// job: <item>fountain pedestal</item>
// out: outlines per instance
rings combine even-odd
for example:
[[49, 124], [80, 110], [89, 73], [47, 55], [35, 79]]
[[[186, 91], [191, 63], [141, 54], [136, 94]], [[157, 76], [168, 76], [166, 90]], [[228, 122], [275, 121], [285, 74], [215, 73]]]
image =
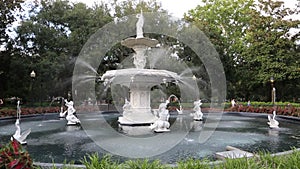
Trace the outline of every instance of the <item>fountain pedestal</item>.
[[158, 119], [151, 113], [150, 100], [150, 88], [148, 85], [144, 85], [144, 84], [139, 83], [137, 84], [132, 84], [129, 86], [130, 90], [130, 109], [125, 112], [124, 110], [123, 115], [124, 116], [119, 118], [119, 123], [122, 124], [132, 125], [135, 124], [149, 124], [154, 122], [154, 121]]

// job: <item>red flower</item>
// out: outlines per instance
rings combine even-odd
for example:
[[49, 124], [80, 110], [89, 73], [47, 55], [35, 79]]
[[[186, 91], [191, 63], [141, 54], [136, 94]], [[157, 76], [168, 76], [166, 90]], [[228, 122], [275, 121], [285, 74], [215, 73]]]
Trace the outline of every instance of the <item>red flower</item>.
[[15, 140], [14, 139], [11, 143], [6, 146], [1, 147], [0, 152], [0, 168], [22, 169], [29, 168], [27, 169], [33, 168], [33, 164], [28, 152], [24, 151], [19, 143]]
[[10, 168], [14, 168], [16, 166], [18, 166], [16, 165], [20, 162], [19, 161], [18, 159], [15, 159], [9, 163], [8, 166]]
[[14, 154], [18, 154], [19, 152], [19, 147], [20, 147], [19, 143], [15, 140], [14, 139], [11, 143], [13, 148]]

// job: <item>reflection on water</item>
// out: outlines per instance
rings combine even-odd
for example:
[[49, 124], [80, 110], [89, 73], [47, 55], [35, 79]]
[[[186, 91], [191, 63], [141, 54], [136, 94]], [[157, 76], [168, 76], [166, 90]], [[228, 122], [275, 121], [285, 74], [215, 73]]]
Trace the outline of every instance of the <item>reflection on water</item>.
[[[180, 159], [209, 157], [213, 158], [214, 153], [220, 151], [225, 151], [226, 146], [230, 145], [251, 152], [266, 151], [270, 151], [271, 153], [289, 150], [293, 147], [299, 147], [300, 139], [300, 127], [299, 122], [282, 119], [278, 118], [280, 125], [280, 129], [269, 129], [267, 123], [267, 116], [256, 116], [252, 114], [244, 114], [242, 115], [229, 113], [225, 113], [213, 135], [204, 143], [199, 143], [199, 134], [205, 130], [211, 130], [210, 126], [213, 126], [215, 122], [212, 120], [204, 126], [206, 118], [206, 114], [204, 114], [204, 121], [196, 121], [192, 120], [189, 114], [183, 115], [171, 115], [172, 125], [170, 134], [180, 130], [184, 131], [188, 127], [190, 130], [186, 137], [173, 148], [162, 154], [155, 156], [149, 159], [159, 159], [164, 163], [174, 163]], [[28, 145], [25, 146], [34, 160], [35, 161], [48, 162], [52, 163], [53, 161], [59, 163], [65, 160], [79, 163], [83, 156], [96, 152], [101, 156], [108, 153], [91, 140], [80, 126], [66, 126], [66, 121], [59, 119], [57, 114], [52, 114], [39, 117], [29, 118], [23, 118], [21, 122], [21, 129], [31, 128], [32, 131], [27, 140]], [[141, 137], [141, 132], [146, 132], [144, 137], [153, 137], [159, 133], [151, 133], [147, 126], [142, 126], [137, 130], [129, 126], [125, 126], [120, 127], [117, 122], [119, 115], [118, 113], [105, 114], [94, 113], [86, 115], [85, 122], [90, 122], [103, 133], [98, 137], [110, 137], [107, 129], [103, 128], [103, 123], [108, 122], [114, 129], [122, 134], [130, 135], [130, 137]], [[0, 144], [8, 143], [11, 135], [15, 132], [14, 119], [9, 120], [1, 120], [0, 127]], [[124, 157], [114, 156], [113, 158], [121, 161], [128, 160]], [[134, 135], [138, 132], [138, 136]]]

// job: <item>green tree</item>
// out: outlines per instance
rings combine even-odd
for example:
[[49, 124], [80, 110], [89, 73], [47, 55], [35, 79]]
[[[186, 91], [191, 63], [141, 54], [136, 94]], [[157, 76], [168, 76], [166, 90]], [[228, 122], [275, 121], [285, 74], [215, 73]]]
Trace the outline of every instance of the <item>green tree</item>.
[[1, 10], [0, 17], [0, 68], [0, 98], [8, 95], [4, 92], [8, 90], [8, 83], [7, 83], [9, 76], [9, 68], [11, 55], [13, 51], [13, 48], [8, 32], [12, 32], [12, 27], [14, 22], [17, 21], [17, 18], [22, 18], [22, 15], [18, 14], [22, 11], [21, 2], [22, 4], [23, 0], [14, 0], [16, 1], [8, 0], [4, 0], [6, 1], [1, 1], [0, 6], [0, 12]]
[[199, 6], [189, 12], [185, 17], [187, 21], [195, 23], [211, 40], [220, 54], [225, 70], [228, 88], [228, 98], [237, 98], [254, 99], [268, 101], [270, 89], [265, 85], [270, 85], [269, 80], [272, 75], [275, 78], [279, 93], [280, 98], [286, 98], [298, 89], [297, 84], [299, 80], [299, 42], [299, 33], [291, 35], [289, 31], [299, 28], [299, 20], [290, 20], [285, 18], [292, 14], [300, 12], [283, 7], [283, 2], [262, 0], [257, 3], [253, 1], [239, 0], [219, 0], [213, 1], [203, 0], [204, 5]]
[[[68, 91], [71, 91], [71, 84], [74, 64], [83, 46], [92, 35], [105, 24], [113, 21], [112, 12], [114, 17], [137, 13], [141, 8], [144, 11], [154, 11], [161, 8], [155, 1], [145, 3], [145, 2], [137, 3], [139, 2], [126, 1], [120, 3], [116, 1], [113, 2], [114, 11], [108, 8], [108, 4], [102, 3], [89, 7], [82, 3], [72, 3], [62, 0], [44, 0], [36, 3], [30, 11], [29, 15], [29, 19], [23, 20], [21, 24], [16, 30], [18, 36], [14, 41], [17, 48], [16, 55], [20, 57], [20, 61], [25, 59], [29, 62], [26, 69], [28, 76], [32, 69], [37, 73], [36, 81], [38, 93], [42, 93], [43, 99], [49, 96], [55, 96], [62, 95], [66, 96]], [[104, 62], [104, 66], [99, 67], [99, 74], [109, 69], [116, 68], [121, 61], [133, 51], [117, 44], [106, 54], [108, 59]], [[99, 57], [95, 53], [95, 60]], [[9, 80], [13, 81], [16, 80], [12, 78]], [[24, 90], [27, 87], [23, 86]]]
[[300, 33], [291, 33], [293, 29], [299, 29], [300, 20], [287, 19], [291, 14], [295, 14], [297, 11], [287, 8], [282, 5], [285, 3], [278, 1], [266, 1], [260, 0], [258, 4], [255, 6], [257, 10], [253, 10], [251, 14], [251, 19], [249, 23], [249, 29], [246, 30], [246, 36], [245, 41], [247, 45], [243, 48], [243, 55], [240, 59], [241, 63], [238, 68], [242, 71], [239, 72], [245, 71], [247, 74], [248, 83], [245, 83], [245, 78], [243, 85], [250, 89], [261, 93], [260, 94], [264, 96], [270, 96], [269, 91], [271, 90], [261, 90], [261, 88], [270, 89], [264, 85], [270, 85], [269, 77], [274, 77], [277, 90], [277, 96], [278, 100], [290, 100], [298, 94], [299, 96], [299, 88], [296, 83], [300, 76], [299, 65], [300, 58], [299, 47], [299, 37]]
[[237, 59], [241, 53], [241, 49], [243, 45], [245, 45], [243, 40], [245, 35], [245, 30], [248, 26], [250, 18], [249, 14], [251, 10], [250, 8], [253, 4], [253, 0], [218, 0], [214, 1], [206, 0], [201, 1], [205, 5], [199, 5], [194, 9], [190, 10], [184, 17], [188, 22], [191, 22], [197, 26], [202, 30], [211, 41], [214, 45], [219, 54], [223, 64], [225, 71], [227, 83], [228, 95], [229, 98], [236, 97], [238, 91], [240, 87], [239, 84], [239, 78], [235, 68], [238, 63]]
[[16, 31], [18, 35], [15, 41], [15, 43], [21, 56], [19, 60], [26, 59], [31, 60], [27, 68], [28, 76], [32, 69], [37, 73], [36, 81], [38, 90], [36, 92], [41, 94], [42, 99], [48, 98], [50, 96], [56, 96], [61, 95], [66, 96], [71, 89], [72, 75], [74, 63], [82, 47], [90, 36], [98, 29], [108, 22], [112, 21], [109, 10], [105, 4], [96, 4], [92, 7], [88, 7], [82, 3], [71, 3], [67, 1], [56, 0], [58, 1], [45, 0], [35, 4], [31, 10], [29, 19], [23, 21]]
[[22, 17], [18, 12], [22, 11], [21, 4], [24, 1], [22, 0], [15, 0], [17, 1], [8, 0], [6, 1], [2, 1], [0, 4], [1, 13], [0, 14], [0, 45], [3, 46], [3, 45], [5, 46], [9, 41], [9, 34], [8, 36], [7, 31], [12, 31], [11, 29], [12, 25], [17, 19], [17, 17]]

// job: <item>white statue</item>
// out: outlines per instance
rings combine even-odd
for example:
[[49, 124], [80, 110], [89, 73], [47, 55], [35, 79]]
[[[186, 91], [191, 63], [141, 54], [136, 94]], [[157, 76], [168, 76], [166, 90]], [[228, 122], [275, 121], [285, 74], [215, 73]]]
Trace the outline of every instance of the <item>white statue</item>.
[[159, 113], [166, 109], [169, 103], [169, 100], [166, 100], [165, 103], [161, 103], [159, 106], [159, 110], [158, 108]]
[[20, 121], [21, 115], [20, 102], [18, 99], [17, 104], [17, 118], [15, 123], [16, 129], [15, 133], [14, 134], [11, 138], [11, 140], [15, 139], [16, 140], [21, 144], [27, 144], [27, 142], [25, 141], [28, 135], [30, 134], [31, 130], [30, 128], [25, 131], [26, 132], [21, 133]]
[[176, 110], [178, 113], [179, 114], [183, 114], [183, 109], [181, 105], [180, 106], [179, 110], [177, 107]]
[[274, 109], [273, 113], [273, 117], [272, 118], [269, 114], [268, 117], [269, 122], [266, 123], [268, 124], [270, 128], [279, 128], [279, 122], [275, 119], [276, 115], [276, 111]]
[[15, 123], [16, 129], [15, 133], [11, 138], [12, 141], [14, 139], [17, 140], [20, 144], [24, 145], [22, 144], [27, 144], [27, 142], [25, 141], [28, 135], [30, 134], [31, 130], [30, 128], [25, 131], [22, 134], [21, 132], [20, 123], [18, 118]]
[[169, 111], [166, 107], [160, 110], [162, 111], [159, 111], [159, 119], [164, 121], [168, 121], [169, 119], [170, 114], [169, 116]]
[[61, 105], [59, 116], [61, 118], [65, 118], [67, 113], [67, 109], [66, 111], [63, 111], [63, 107]]
[[231, 106], [234, 107], [236, 106], [236, 103], [234, 99], [232, 99], [231, 102]]
[[133, 55], [134, 61], [135, 62], [133, 62], [136, 68], [141, 69], [143, 69], [145, 67], [146, 63], [145, 51], [148, 49], [145, 48], [134, 48], [135, 52], [134, 57]]
[[69, 103], [66, 99], [65, 101], [65, 105], [69, 108], [67, 108], [67, 113], [66, 120], [68, 121], [67, 125], [73, 125], [80, 124], [80, 120], [76, 117], [74, 113], [76, 112], [76, 111], [73, 105], [74, 105], [73, 101], [69, 101]]
[[150, 129], [155, 131], [156, 132], [166, 132], [171, 130], [169, 130], [170, 124], [168, 121], [164, 121], [159, 119], [160, 120], [155, 121], [151, 126], [149, 126]]
[[128, 98], [125, 98], [125, 102], [122, 108], [123, 108], [123, 115], [129, 112], [131, 107], [130, 102], [126, 99]]
[[203, 104], [202, 103], [200, 99], [198, 101], [194, 101], [194, 106], [193, 110], [195, 111], [194, 114], [194, 120], [202, 120], [203, 114], [201, 110], [201, 107], [199, 107]]
[[196, 120], [192, 121], [190, 124], [192, 132], [193, 131], [201, 131], [203, 127], [203, 121], [194, 121]]
[[137, 37], [135, 38], [143, 38], [143, 32], [144, 18], [142, 13], [142, 9], [141, 12], [141, 13], [136, 15], [136, 16], [138, 19], [138, 20], [136, 24], [136, 29]]
[[156, 132], [162, 132], [171, 131], [169, 130], [170, 124], [168, 121], [169, 119], [170, 114], [169, 116], [169, 110], [168, 112], [167, 106], [169, 102], [169, 100], [165, 100], [167, 101], [165, 103], [161, 103], [159, 106], [158, 112], [157, 112], [159, 116], [159, 119], [157, 120], [149, 127], [150, 129], [155, 131]]

